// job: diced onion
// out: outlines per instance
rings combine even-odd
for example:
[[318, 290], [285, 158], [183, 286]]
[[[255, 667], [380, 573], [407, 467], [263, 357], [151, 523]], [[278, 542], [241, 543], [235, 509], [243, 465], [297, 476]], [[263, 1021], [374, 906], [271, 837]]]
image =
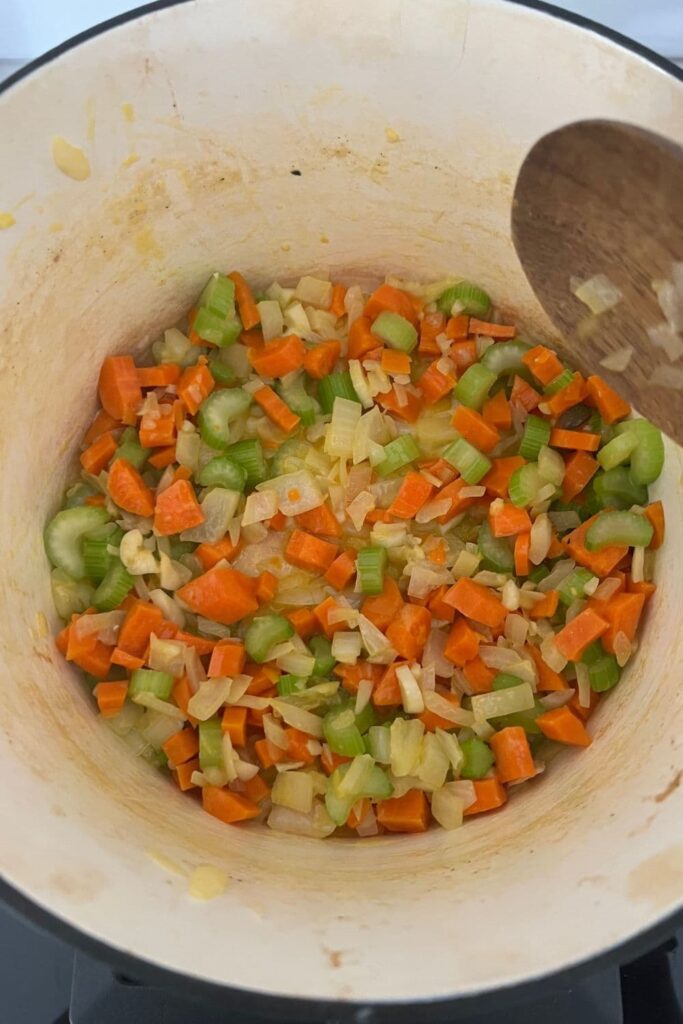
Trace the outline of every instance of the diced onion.
[[622, 668], [626, 665], [632, 655], [633, 649], [632, 643], [624, 632], [618, 631], [614, 638], [614, 653], [619, 667]]
[[313, 803], [313, 784], [310, 775], [305, 772], [297, 771], [292, 771], [277, 775], [272, 788], [271, 795], [272, 803], [303, 814], [310, 813]]
[[620, 579], [616, 577], [607, 577], [599, 583], [592, 596], [597, 600], [602, 601], [607, 601], [620, 590], [622, 585]]
[[242, 525], [245, 526], [266, 521], [275, 516], [278, 510], [278, 494], [273, 490], [264, 490], [260, 492], [253, 492], [247, 496], [242, 519]]
[[457, 725], [463, 727], [470, 727], [475, 720], [473, 712], [453, 705], [453, 704], [436, 691], [425, 691], [423, 694], [424, 704], [427, 709], [440, 717]]
[[361, 653], [361, 637], [359, 633], [350, 631], [338, 630], [333, 634], [331, 648], [331, 654], [337, 661], [343, 664], [355, 665]]
[[308, 470], [303, 469], [298, 471], [273, 478], [262, 484], [257, 485], [256, 491], [271, 490], [277, 493], [279, 511], [286, 516], [294, 516], [317, 508], [324, 502], [324, 497], [314, 478]]
[[294, 292], [294, 297], [302, 302], [324, 309], [329, 309], [332, 299], [332, 284], [328, 281], [309, 276], [304, 276], [299, 281]]
[[567, 688], [569, 689], [556, 691], [547, 694], [540, 698], [540, 702], [546, 709], [551, 710], [556, 709], [565, 705], [571, 701], [575, 693], [574, 688]]
[[383, 663], [388, 664], [396, 658], [397, 654], [384, 634], [364, 615], [359, 614], [358, 627], [361, 635], [362, 645], [366, 651], [370, 660], [376, 663]]
[[559, 673], [563, 671], [567, 664], [567, 660], [561, 653], [557, 647], [554, 635], [544, 638], [540, 646], [541, 657], [548, 667], [554, 671]]
[[390, 726], [391, 748], [391, 771], [396, 777], [413, 776], [420, 762], [424, 724], [418, 719], [408, 719], [396, 718]]
[[185, 615], [178, 603], [161, 589], [149, 590], [149, 598], [156, 606], [160, 608], [166, 618], [178, 626], [182, 629], [185, 624]]
[[417, 680], [410, 666], [405, 663], [396, 668], [396, 677], [398, 682], [402, 700], [403, 707], [406, 713], [419, 715], [424, 711], [425, 705], [424, 699]]
[[451, 509], [452, 501], [450, 498], [435, 498], [425, 503], [418, 511], [415, 517], [416, 522], [420, 524], [426, 524], [446, 514]]
[[529, 551], [529, 560], [535, 565], [539, 565], [546, 557], [552, 541], [552, 525], [547, 513], [541, 513], [536, 519], [533, 524], [530, 532]]
[[571, 279], [571, 290], [576, 297], [589, 308], [594, 315], [598, 315], [611, 309], [619, 303], [623, 297], [622, 293], [605, 274], [598, 274], [582, 282]]
[[513, 643], [520, 646], [525, 644], [528, 636], [529, 628], [529, 621], [521, 615], [511, 614], [506, 617], [504, 628], [504, 634], [506, 638]]
[[458, 783], [447, 783], [432, 794], [431, 803], [431, 812], [436, 821], [446, 830], [453, 830], [460, 827], [463, 822], [464, 803], [461, 796], [452, 788]]
[[452, 575], [447, 569], [430, 564], [419, 562], [413, 564], [410, 570], [410, 578], [408, 588], [408, 596], [419, 598], [424, 598], [437, 587], [452, 582]]
[[150, 651], [148, 659], [148, 665], [153, 670], [166, 672], [175, 677], [183, 675], [185, 664], [185, 643], [166, 639], [160, 639], [153, 632], [150, 637]]
[[163, 700], [154, 694], [146, 691], [142, 691], [131, 698], [133, 702], [139, 705], [168, 716], [182, 722], [187, 718], [184, 712], [175, 705]]
[[557, 562], [547, 577], [540, 581], [536, 586], [539, 592], [546, 593], [552, 590], [558, 589], [559, 585], [572, 573], [577, 564], [571, 559], [566, 559]]
[[317, 838], [325, 838], [332, 834], [336, 828], [322, 803], [315, 801], [311, 813], [305, 814], [274, 804], [267, 820], [268, 826], [274, 830], [295, 835]]
[[225, 702], [230, 690], [231, 681], [226, 677], [221, 677], [203, 680], [199, 685], [197, 692], [193, 694], [188, 703], [188, 714], [200, 721], [205, 721], [212, 717]]
[[327, 426], [325, 435], [324, 450], [328, 456], [342, 458], [351, 458], [354, 450], [354, 441], [356, 429], [361, 419], [362, 409], [359, 403], [340, 397], [335, 397], [334, 402], [331, 421]]
[[519, 588], [515, 580], [509, 578], [502, 587], [501, 596], [501, 600], [503, 605], [508, 611], [513, 612], [517, 610], [520, 605]]
[[369, 703], [372, 693], [374, 685], [373, 680], [369, 678], [364, 678], [359, 681], [354, 710], [356, 715], [359, 715]]
[[642, 547], [635, 547], [633, 551], [631, 567], [631, 578], [634, 583], [644, 582], [645, 578], [645, 549]]
[[304, 732], [318, 739], [323, 738], [322, 720], [316, 715], [284, 700], [275, 698], [271, 701], [273, 707], [287, 724]]
[[481, 558], [479, 554], [464, 549], [458, 553], [452, 569], [454, 578], [467, 577], [471, 577], [476, 574]]
[[474, 695], [471, 699], [472, 709], [476, 720], [482, 722], [505, 715], [531, 709], [534, 705], [534, 694], [531, 687], [528, 683], [523, 683], [517, 686], [488, 693]]
[[376, 502], [374, 496], [366, 490], [359, 492], [346, 508], [346, 512], [354, 527], [359, 532], [362, 528], [366, 517], [376, 506]]
[[264, 340], [269, 341], [281, 336], [284, 328], [284, 321], [282, 313], [282, 309], [278, 301], [268, 299], [257, 303], [257, 307], [260, 315], [260, 325]]
[[575, 665], [578, 699], [579, 705], [584, 708], [589, 708], [591, 703], [591, 690], [588, 666], [578, 661]]

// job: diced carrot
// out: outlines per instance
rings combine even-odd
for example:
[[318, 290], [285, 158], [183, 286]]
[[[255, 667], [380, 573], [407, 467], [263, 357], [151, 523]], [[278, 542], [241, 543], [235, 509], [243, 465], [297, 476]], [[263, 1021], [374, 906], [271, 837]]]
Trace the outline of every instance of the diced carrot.
[[486, 401], [482, 409], [482, 418], [493, 427], [499, 430], [506, 430], [510, 428], [512, 424], [512, 414], [510, 404], [505, 394], [505, 391], [501, 389], [491, 398]]
[[410, 375], [411, 369], [411, 361], [409, 353], [387, 348], [383, 348], [380, 360], [381, 370], [390, 375]]
[[605, 602], [596, 602], [596, 610], [600, 616], [608, 622], [609, 626], [602, 637], [602, 644], [608, 652], [615, 653], [615, 637], [620, 633], [624, 634], [632, 643], [635, 639], [646, 598], [644, 594], [622, 592], [615, 595]]
[[183, 465], [179, 465], [175, 470], [173, 476], [173, 482], [180, 480], [184, 481], [188, 481], [191, 479], [192, 473], [191, 469], [188, 467]]
[[332, 339], [316, 344], [305, 353], [303, 366], [307, 374], [314, 379], [319, 380], [332, 373], [341, 353], [341, 345], [339, 341]]
[[466, 663], [471, 661], [478, 656], [481, 635], [471, 628], [464, 618], [460, 617], [456, 619], [452, 627], [443, 653], [445, 658], [462, 668]]
[[404, 603], [402, 595], [396, 582], [389, 574], [385, 573], [382, 594], [366, 597], [361, 608], [361, 613], [369, 619], [383, 633], [397, 617]]
[[477, 498], [471, 496], [461, 497], [460, 492], [470, 486], [461, 478], [457, 478], [437, 492], [436, 498], [440, 501], [444, 499], [449, 499], [451, 503], [450, 509], [436, 518], [440, 524], [446, 524], [457, 515], [477, 502]]
[[467, 440], [480, 450], [486, 453], [490, 452], [500, 441], [500, 435], [496, 428], [487, 423], [483, 416], [475, 410], [471, 409], [464, 405], [459, 405], [453, 414], [452, 423], [456, 430]]
[[665, 536], [665, 520], [663, 506], [661, 501], [656, 501], [645, 507], [645, 514], [653, 527], [653, 536], [649, 546], [650, 549], [658, 549], [663, 544]]
[[292, 761], [302, 761], [306, 764], [312, 764], [315, 760], [317, 756], [311, 753], [308, 746], [311, 741], [310, 735], [298, 729], [292, 727], [288, 727], [284, 730], [287, 737], [288, 746], [287, 753]]
[[647, 581], [634, 582], [630, 577], [627, 578], [626, 589], [630, 593], [642, 594], [645, 598], [646, 602], [656, 591], [656, 586], [654, 583]]
[[383, 311], [389, 311], [397, 313], [417, 326], [417, 315], [410, 295], [404, 291], [387, 284], [383, 284], [374, 291], [366, 303], [363, 314], [373, 322]]
[[534, 662], [537, 670], [538, 678], [537, 687], [539, 691], [550, 692], [569, 689], [569, 685], [562, 675], [549, 667], [543, 659], [539, 647], [531, 644], [527, 644], [524, 649], [530, 655]]
[[555, 643], [559, 651], [569, 660], [578, 661], [587, 647], [609, 630], [609, 623], [592, 609], [587, 607], [562, 628], [555, 638]]
[[377, 707], [398, 707], [402, 705], [402, 697], [396, 673], [396, 669], [407, 663], [402, 661], [393, 663], [386, 668], [378, 682], [376, 682], [371, 695], [372, 703]]
[[419, 379], [418, 385], [422, 393], [425, 405], [430, 406], [438, 402], [452, 391], [457, 381], [455, 375], [443, 372], [439, 368], [438, 360], [430, 364]]
[[331, 508], [328, 500], [316, 508], [295, 516], [295, 521], [301, 528], [319, 536], [330, 537], [341, 537], [341, 527]]
[[218, 565], [181, 587], [176, 593], [195, 613], [213, 621], [229, 625], [258, 610], [258, 602], [254, 595], [251, 582], [241, 573], [226, 566]]
[[283, 760], [287, 757], [286, 752], [277, 747], [267, 739], [263, 738], [256, 741], [254, 745], [255, 752], [261, 764], [262, 768], [266, 769]]
[[[439, 728], [447, 731], [456, 728], [455, 724], [451, 721], [435, 713], [426, 708], [418, 717], [425, 727], [425, 730], [432, 732]], [[443, 688], [438, 694], [442, 697], [455, 708], [460, 707], [460, 699], [459, 695]]]
[[248, 331], [257, 326], [261, 321], [259, 311], [250, 288], [247, 283], [239, 272], [234, 271], [226, 276], [235, 284], [235, 296], [237, 307], [244, 329]]
[[485, 321], [472, 317], [471, 316], [469, 324], [469, 333], [472, 335], [479, 335], [489, 337], [500, 340], [505, 339], [510, 339], [516, 337], [517, 331], [516, 327], [512, 325], [503, 325]]
[[176, 399], [173, 404], [174, 421], [177, 432], [181, 430], [183, 426], [185, 418], [185, 407], [183, 403], [180, 399]]
[[395, 521], [395, 517], [386, 509], [379, 509], [372, 509], [366, 514], [365, 523], [371, 525], [377, 523], [391, 523]]
[[265, 385], [253, 393], [253, 400], [261, 407], [272, 422], [286, 433], [290, 433], [298, 427], [301, 421], [299, 416], [295, 414], [275, 392], [272, 388]]
[[321, 756], [321, 762], [326, 773], [330, 775], [342, 764], [350, 762], [351, 758], [332, 752], [326, 744], [324, 744]]
[[240, 335], [240, 340], [246, 347], [259, 349], [262, 348], [265, 342], [262, 331], [258, 329], [253, 329], [249, 331], [243, 331]]
[[197, 758], [176, 767], [173, 771], [173, 776], [176, 783], [180, 789], [184, 792], [196, 787], [196, 784], [192, 782], [192, 775], [200, 770], [199, 761]]
[[331, 638], [334, 632], [348, 628], [344, 622], [329, 623], [329, 613], [338, 607], [337, 603], [334, 597], [328, 597], [313, 609], [313, 613], [319, 626], [324, 632], [327, 637]]
[[189, 714], [188, 709], [189, 701], [193, 695], [193, 691], [191, 687], [187, 676], [183, 675], [175, 680], [171, 695], [177, 707], [185, 714], [192, 725], [196, 725], [198, 721]]
[[148, 462], [156, 469], [163, 469], [172, 464], [176, 461], [176, 446], [173, 444], [166, 447], [161, 448], [148, 458]]
[[496, 760], [496, 774], [501, 783], [517, 782], [531, 778], [537, 773], [525, 731], [521, 726], [509, 726], [495, 733], [490, 739], [490, 745]]
[[84, 437], [84, 442], [89, 445], [93, 443], [98, 437], [107, 432], [118, 428], [122, 426], [121, 422], [114, 417], [109, 415], [104, 409], [100, 409]]
[[563, 502], [569, 503], [586, 487], [599, 468], [597, 461], [585, 451], [574, 451], [565, 461], [565, 473], [562, 483]]
[[493, 536], [498, 538], [503, 537], [508, 537], [530, 532], [532, 524], [528, 512], [523, 508], [519, 508], [509, 503], [505, 503], [502, 507], [494, 509], [492, 505], [489, 510], [489, 522]]
[[303, 341], [295, 333], [265, 343], [261, 349], [249, 348], [248, 355], [252, 366], [259, 375], [268, 378], [280, 378], [303, 367], [306, 351]]
[[588, 551], [584, 543], [586, 534], [591, 525], [599, 516], [595, 515], [574, 530], [564, 538], [567, 552], [573, 559], [599, 577], [607, 577], [629, 551], [627, 547], [614, 545], [603, 548], [598, 551]]
[[404, 401], [400, 400], [395, 385], [390, 391], [377, 394], [375, 400], [382, 408], [408, 423], [415, 423], [422, 410], [422, 403], [421, 398], [406, 390], [401, 393]]
[[114, 461], [108, 475], [107, 488], [112, 500], [121, 508], [130, 513], [148, 518], [154, 514], [154, 498], [150, 489], [144, 481], [138, 470], [123, 458], [119, 458]]
[[131, 355], [106, 357], [103, 362], [99, 377], [98, 392], [102, 408], [115, 420], [130, 425], [135, 425], [138, 410], [142, 402], [142, 393], [138, 380], [137, 369]]
[[205, 811], [225, 823], [233, 824], [257, 817], [260, 813], [260, 808], [242, 795], [227, 789], [210, 786], [203, 786], [202, 791], [202, 805]]
[[586, 383], [588, 395], [591, 397], [603, 420], [607, 424], [611, 424], [628, 416], [631, 411], [630, 405], [624, 400], [599, 376], [594, 375], [589, 377]]
[[347, 665], [339, 664], [334, 667], [334, 674], [342, 680], [342, 685], [345, 690], [353, 695], [357, 693], [359, 686], [361, 680], [368, 680], [372, 682], [374, 687], [380, 682], [385, 672], [385, 667], [378, 665], [372, 665], [365, 661], [360, 660], [354, 665]]
[[508, 456], [510, 457], [492, 459], [492, 468], [481, 481], [481, 485], [485, 487], [489, 493], [498, 498], [506, 498], [508, 494], [509, 483], [513, 473], [526, 462], [521, 456]]
[[263, 695], [272, 690], [273, 684], [277, 682], [280, 674], [278, 669], [271, 665], [266, 664], [260, 665], [255, 663], [247, 662], [244, 669], [245, 674], [251, 676], [252, 679], [247, 689], [247, 693], [254, 696]]
[[117, 444], [116, 440], [111, 432], [102, 433], [80, 456], [80, 462], [83, 468], [86, 472], [96, 476], [104, 469], [117, 449]]
[[176, 435], [175, 413], [172, 405], [160, 405], [158, 415], [146, 414], [141, 418], [139, 433], [140, 444], [145, 448], [167, 448], [175, 443]]
[[154, 514], [154, 529], [156, 534], [160, 536], [167, 536], [179, 533], [204, 523], [205, 517], [198, 502], [192, 485], [188, 480], [178, 479], [157, 496]]
[[269, 529], [280, 532], [286, 527], [288, 519], [282, 512], [278, 511], [274, 516], [267, 520], [266, 524]]
[[245, 645], [240, 641], [229, 639], [218, 641], [212, 652], [207, 674], [209, 678], [226, 677], [233, 677], [242, 673], [244, 669], [246, 657]]
[[587, 394], [585, 381], [581, 374], [577, 372], [573, 376], [572, 381], [553, 395], [545, 400], [545, 404], [548, 407], [550, 415], [555, 418], [559, 416], [568, 409], [578, 404], [584, 400]]
[[116, 716], [122, 709], [125, 703], [128, 689], [128, 683], [125, 679], [124, 681], [108, 682], [99, 682], [93, 689], [93, 693], [97, 701], [99, 712], [103, 718], [110, 718]]
[[515, 574], [518, 576], [527, 576], [530, 571], [529, 553], [530, 541], [530, 533], [521, 532], [515, 537], [514, 556]]
[[[179, 630], [174, 623], [169, 623], [164, 625], [169, 631], [171, 637], [179, 642], [184, 643], [186, 646], [194, 648], [201, 657], [212, 654], [217, 642], [191, 633]], [[163, 629], [162, 635], [166, 632]]]
[[221, 727], [223, 732], [229, 734], [233, 747], [245, 747], [247, 738], [247, 708], [241, 707], [226, 707], [221, 720]]
[[338, 590], [343, 590], [351, 581], [356, 573], [356, 552], [352, 548], [343, 552], [336, 557], [324, 574], [327, 581]]
[[470, 331], [470, 317], [467, 315], [459, 314], [449, 318], [447, 323], [445, 332], [448, 339], [455, 340], [466, 340]]
[[381, 801], [377, 806], [377, 820], [387, 831], [396, 832], [416, 833], [426, 831], [429, 825], [430, 817], [430, 810], [425, 794], [422, 790], [415, 789], [407, 791], [404, 796]]
[[537, 406], [541, 399], [541, 395], [522, 378], [515, 374], [510, 400], [513, 405], [517, 405], [529, 411], [533, 410]]
[[444, 602], [443, 598], [448, 589], [448, 584], [443, 584], [431, 593], [429, 597], [427, 606], [437, 620], [448, 622], [453, 622], [455, 618], [455, 610], [449, 605]]
[[157, 606], [136, 599], [134, 603], [128, 611], [118, 635], [118, 649], [130, 655], [140, 658], [144, 656], [152, 633], [158, 635], [163, 619], [163, 614]]
[[263, 571], [258, 578], [258, 583], [256, 591], [256, 596], [260, 603], [267, 603], [273, 600], [277, 592], [278, 584], [277, 576], [268, 571]]
[[264, 799], [270, 795], [270, 789], [263, 779], [261, 775], [257, 773], [252, 779], [248, 780], [244, 783], [244, 793], [247, 798], [255, 804], [261, 803]]
[[215, 384], [214, 378], [205, 364], [199, 363], [185, 369], [177, 385], [177, 394], [185, 407], [191, 415], [195, 415], [205, 398], [214, 390]]
[[446, 593], [444, 600], [463, 615], [473, 620], [493, 628], [502, 624], [507, 615], [507, 611], [499, 598], [493, 591], [478, 583], [466, 577], [461, 577]]
[[149, 367], [138, 367], [137, 370], [138, 381], [141, 388], [149, 388], [166, 387], [176, 385], [180, 378], [181, 372], [180, 365], [173, 363], [164, 363]]
[[104, 494], [98, 493], [100, 494], [90, 495], [85, 498], [84, 503], [85, 505], [95, 507], [104, 507], [106, 504], [106, 499]]
[[428, 542], [430, 546], [425, 545], [425, 553], [430, 561], [434, 564], [439, 565], [445, 565], [448, 552], [448, 547], [444, 538], [437, 539], [433, 537]]
[[366, 316], [362, 316], [354, 320], [349, 329], [348, 338], [348, 359], [361, 359], [368, 353], [381, 344], [381, 340], [371, 333], [371, 320]]
[[307, 608], [299, 608], [286, 613], [286, 616], [294, 627], [296, 632], [302, 639], [306, 640], [316, 632], [319, 624], [313, 611]]
[[547, 385], [562, 373], [564, 368], [556, 353], [542, 345], [538, 345], [526, 352], [522, 359], [522, 361], [541, 384]]
[[477, 351], [476, 342], [467, 340], [456, 340], [451, 344], [448, 355], [451, 360], [459, 371], [463, 371], [473, 364], [477, 361]]
[[435, 487], [419, 472], [409, 471], [403, 479], [399, 491], [388, 510], [393, 515], [400, 519], [412, 519], [423, 506], [431, 496]]
[[172, 736], [162, 744], [162, 749], [171, 763], [176, 766], [197, 757], [199, 750], [199, 741], [197, 732], [193, 728], [187, 727], [181, 731]]
[[546, 592], [543, 598], [537, 602], [527, 613], [529, 617], [534, 620], [542, 618], [550, 618], [556, 613], [559, 601], [559, 591], [555, 590], [551, 590]]
[[338, 551], [338, 546], [313, 535], [300, 530], [294, 530], [291, 534], [285, 549], [285, 558], [291, 564], [311, 572], [324, 573], [334, 561]]
[[430, 611], [426, 608], [411, 604], [404, 604], [386, 631], [387, 639], [402, 658], [413, 661], [420, 657], [429, 636], [432, 618]]
[[352, 829], [357, 829], [368, 813], [371, 807], [371, 801], [367, 798], [360, 798], [353, 806], [350, 811], [345, 824]]
[[240, 545], [234, 545], [227, 534], [223, 539], [213, 544], [203, 543], [197, 546], [193, 554], [200, 562], [205, 570], [212, 568], [219, 562], [223, 560], [230, 560], [237, 552]]
[[333, 285], [331, 301], [329, 311], [339, 318], [345, 315], [346, 310], [345, 305], [345, 299], [347, 288], [343, 285], [338, 283]]
[[439, 312], [426, 313], [420, 323], [420, 334], [419, 338], [418, 351], [420, 355], [431, 355], [440, 356], [441, 352], [435, 338], [444, 332], [446, 320], [445, 315]]
[[475, 789], [476, 801], [463, 811], [464, 816], [469, 816], [497, 809], [504, 805], [507, 799], [507, 791], [497, 777], [491, 777], [482, 779], [474, 780], [473, 784]]
[[566, 706], [548, 711], [536, 718], [536, 722], [546, 737], [557, 742], [579, 746], [589, 746], [592, 741], [580, 719]]
[[600, 443], [600, 435], [577, 430], [567, 430], [559, 428], [552, 428], [549, 444], [553, 447], [564, 448], [589, 452], [598, 450]]
[[103, 644], [94, 633], [81, 635], [77, 628], [77, 621], [73, 621], [68, 629], [67, 640], [66, 659], [73, 662], [86, 672], [98, 678], [105, 678], [110, 669], [113, 647]]
[[601, 694], [596, 692], [591, 689], [589, 693], [589, 706], [585, 707], [580, 704], [578, 692], [575, 692], [567, 705], [580, 720], [584, 722], [589, 719], [601, 699]]
[[485, 693], [491, 691], [494, 678], [495, 679], [496, 673], [484, 663], [481, 657], [477, 656], [463, 666], [463, 674], [473, 693]]

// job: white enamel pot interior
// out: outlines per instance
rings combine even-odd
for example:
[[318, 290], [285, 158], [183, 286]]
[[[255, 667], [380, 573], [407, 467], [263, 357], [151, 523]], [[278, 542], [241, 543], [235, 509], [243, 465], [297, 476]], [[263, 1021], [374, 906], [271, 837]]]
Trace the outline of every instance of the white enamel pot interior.
[[[453, 271], [481, 282], [537, 339], [548, 327], [520, 272], [508, 233], [514, 177], [529, 146], [543, 133], [575, 119], [607, 117], [633, 122], [683, 142], [683, 83], [638, 52], [545, 11], [493, 0], [296, 2], [205, 0], [157, 9], [78, 42], [14, 82], [0, 96], [0, 208], [17, 222], [0, 233], [0, 361], [2, 392], [0, 519], [0, 872], [9, 886], [88, 938], [190, 978], [262, 994], [328, 1000], [403, 1002], [477, 997], [580, 964], [654, 929], [679, 910], [683, 899], [683, 769], [681, 452], [670, 446], [666, 472], [654, 492], [667, 503], [668, 532], [641, 646], [619, 687], [600, 708], [591, 727], [596, 742], [587, 752], [563, 752], [543, 779], [513, 794], [504, 812], [468, 822], [460, 831], [366, 841], [316, 841], [221, 825], [130, 752], [96, 717], [90, 696], [54, 648], [51, 602], [41, 532], [74, 468], [81, 433], [94, 409], [98, 364], [107, 353], [140, 350], [185, 310], [212, 269], [237, 267], [255, 283], [323, 268], [339, 280], [378, 280], [388, 271], [425, 280]], [[203, 905], [188, 898], [186, 880], [165, 872], [146, 853], [159, 851], [188, 870], [203, 862], [223, 867], [230, 877], [224, 896]], [[86, 152], [91, 174], [79, 182], [57, 170], [50, 147], [60, 135]]]

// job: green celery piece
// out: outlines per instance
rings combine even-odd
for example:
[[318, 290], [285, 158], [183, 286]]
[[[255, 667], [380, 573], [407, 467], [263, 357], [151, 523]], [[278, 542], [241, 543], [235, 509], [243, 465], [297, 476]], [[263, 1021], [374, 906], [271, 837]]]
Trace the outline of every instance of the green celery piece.
[[454, 391], [455, 398], [464, 405], [477, 410], [481, 408], [488, 396], [490, 389], [496, 380], [497, 374], [482, 362], [472, 364], [467, 368], [456, 384]]
[[357, 557], [356, 568], [362, 594], [377, 595], [382, 593], [384, 585], [384, 575], [387, 559], [387, 553], [385, 548], [377, 546], [371, 546], [359, 550]]
[[522, 439], [520, 443], [519, 454], [529, 462], [537, 460], [541, 448], [548, 445], [551, 434], [551, 427], [550, 422], [530, 413], [526, 421]]
[[385, 477], [403, 468], [420, 457], [420, 449], [411, 434], [402, 434], [384, 446], [385, 459], [374, 468], [379, 477]]
[[514, 553], [510, 541], [506, 538], [497, 538], [493, 536], [488, 521], [483, 521], [480, 527], [477, 541], [477, 545], [482, 558], [481, 568], [498, 573], [512, 573], [514, 569]]
[[199, 723], [199, 761], [201, 770], [205, 771], [209, 768], [224, 768], [223, 743], [223, 735], [221, 723], [217, 716]]
[[[648, 501], [648, 491], [645, 485], [635, 483], [628, 469], [622, 465], [608, 471], [596, 474], [586, 491], [587, 497], [587, 503], [592, 514], [602, 508], [628, 509], [634, 504], [644, 506]], [[592, 503], [591, 496], [595, 499]]]
[[451, 310], [455, 302], [459, 303], [462, 314], [482, 318], [486, 316], [490, 308], [491, 301], [487, 293], [477, 285], [467, 281], [461, 281], [443, 292], [437, 301], [437, 308], [447, 316], [451, 316]]
[[203, 466], [197, 475], [198, 483], [203, 487], [211, 487], [218, 486], [243, 493], [247, 482], [247, 471], [233, 459], [228, 456], [216, 456]]
[[168, 672], [145, 669], [137, 669], [132, 672], [128, 693], [131, 698], [143, 693], [150, 693], [163, 700], [167, 700], [170, 696], [174, 685], [174, 677]]
[[356, 722], [356, 717], [352, 708], [347, 707], [333, 709], [327, 712], [323, 719], [323, 734], [332, 752], [345, 756], [353, 757], [364, 753], [365, 748], [361, 733]]
[[327, 677], [334, 667], [336, 663], [336, 659], [331, 655], [331, 644], [329, 639], [322, 635], [315, 635], [308, 641], [308, 646], [315, 659], [315, 663], [313, 675], [323, 678]]
[[255, 617], [248, 626], [245, 635], [245, 646], [247, 653], [252, 660], [259, 664], [266, 661], [271, 650], [276, 645], [282, 643], [294, 635], [294, 627], [288, 619], [276, 614], [270, 614]]
[[110, 566], [95, 592], [93, 599], [94, 606], [101, 612], [110, 611], [118, 607], [133, 587], [134, 579], [128, 572], [119, 558], [112, 556]]
[[491, 461], [469, 442], [454, 431], [456, 439], [444, 449], [443, 456], [460, 474], [465, 482], [472, 485], [478, 484], [489, 471], [492, 465]]
[[251, 395], [240, 388], [226, 388], [212, 392], [200, 405], [198, 419], [200, 433], [203, 441], [210, 447], [218, 450], [227, 448], [230, 444], [230, 422], [247, 412], [252, 401]]
[[466, 740], [462, 741], [460, 745], [464, 758], [464, 762], [461, 772], [462, 777], [466, 779], [479, 779], [486, 775], [494, 763], [494, 757], [489, 745], [477, 737]]
[[82, 580], [87, 574], [82, 552], [82, 541], [86, 534], [110, 520], [109, 514], [104, 508], [96, 506], [75, 506], [58, 512], [48, 524], [44, 533], [44, 542], [47, 555], [54, 566], [60, 568], [74, 580]]
[[598, 518], [590, 525], [585, 537], [585, 546], [590, 551], [599, 550], [608, 546], [617, 545], [647, 547], [652, 539], [653, 533], [653, 525], [644, 514], [627, 511], [607, 511], [599, 514]]
[[526, 369], [522, 361], [523, 356], [531, 349], [531, 345], [518, 338], [507, 342], [499, 342], [488, 348], [481, 357], [480, 363], [496, 375], [514, 373], [522, 374]]
[[417, 345], [418, 337], [416, 329], [411, 322], [397, 313], [389, 311], [382, 311], [372, 324], [372, 333], [381, 339], [391, 348], [408, 353], [412, 352]]
[[247, 471], [247, 487], [251, 488], [264, 481], [268, 478], [268, 466], [265, 459], [261, 442], [257, 439], [245, 439], [234, 444], [225, 450], [225, 454]]
[[349, 371], [345, 370], [330, 374], [319, 381], [318, 386], [317, 397], [323, 414], [331, 414], [333, 409], [335, 397], [339, 397], [359, 403], [359, 399], [353, 385]]

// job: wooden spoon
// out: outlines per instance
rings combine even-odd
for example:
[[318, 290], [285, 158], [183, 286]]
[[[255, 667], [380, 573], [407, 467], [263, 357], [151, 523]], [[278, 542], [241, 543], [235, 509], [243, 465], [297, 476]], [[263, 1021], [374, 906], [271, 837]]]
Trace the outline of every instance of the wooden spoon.
[[[666, 322], [652, 282], [672, 280], [672, 265], [683, 260], [683, 149], [670, 141], [633, 126], [605, 121], [584, 121], [568, 125], [541, 138], [526, 156], [516, 183], [512, 213], [512, 238], [531, 288], [562, 337], [558, 344], [569, 362], [586, 374], [599, 374], [637, 409], [676, 441], [683, 444], [683, 329], [679, 353], [675, 333], [669, 336], [669, 354], [650, 339], [647, 329]], [[571, 282], [583, 282], [597, 275], [605, 275], [623, 296], [614, 307], [596, 316], [571, 292]], [[683, 328], [683, 295], [673, 296], [679, 307], [679, 328]], [[624, 363], [630, 347], [631, 355], [621, 373], [609, 368], [613, 361]]]

